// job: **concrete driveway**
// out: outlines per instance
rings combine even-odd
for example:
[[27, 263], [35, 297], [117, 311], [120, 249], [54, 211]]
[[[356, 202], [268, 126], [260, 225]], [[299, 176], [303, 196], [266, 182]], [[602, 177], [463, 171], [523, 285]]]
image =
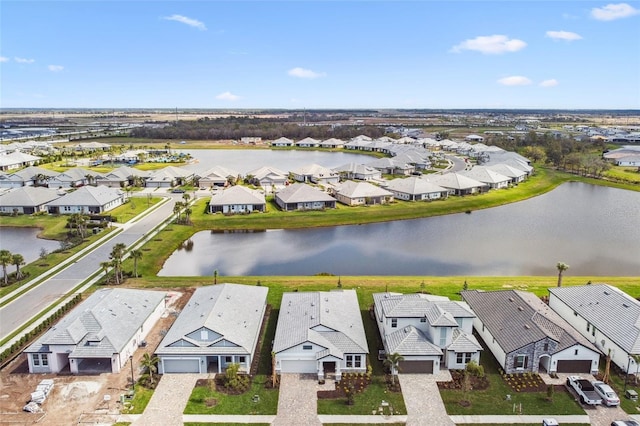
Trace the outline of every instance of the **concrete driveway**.
[[454, 423], [447, 414], [437, 386], [437, 381], [451, 381], [451, 376], [448, 370], [443, 370], [435, 374], [399, 374], [399, 379], [407, 411], [407, 426], [440, 425], [454, 425]]

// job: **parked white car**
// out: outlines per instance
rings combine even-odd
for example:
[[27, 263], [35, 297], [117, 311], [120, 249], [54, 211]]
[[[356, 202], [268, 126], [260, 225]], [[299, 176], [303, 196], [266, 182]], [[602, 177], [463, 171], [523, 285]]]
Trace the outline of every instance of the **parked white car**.
[[601, 381], [594, 381], [593, 384], [595, 391], [599, 394], [602, 399], [603, 404], [609, 406], [616, 406], [620, 404], [620, 400], [616, 393], [610, 386], [605, 383]]

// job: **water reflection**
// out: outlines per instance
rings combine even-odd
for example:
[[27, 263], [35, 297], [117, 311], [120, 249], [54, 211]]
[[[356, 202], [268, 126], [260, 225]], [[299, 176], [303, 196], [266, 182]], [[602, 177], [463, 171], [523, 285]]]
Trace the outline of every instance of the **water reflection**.
[[547, 194], [525, 201], [491, 209], [431, 218], [375, 224], [298, 230], [271, 230], [264, 232], [219, 233], [206, 231], [195, 234], [192, 239], [199, 249], [187, 255], [178, 251], [168, 259], [159, 275], [168, 276], [211, 275], [216, 268], [221, 275], [310, 275], [324, 272], [343, 275], [554, 275], [557, 261], [564, 261], [571, 266], [570, 273], [574, 275], [611, 275], [640, 276], [640, 193], [577, 183], [567, 183]]

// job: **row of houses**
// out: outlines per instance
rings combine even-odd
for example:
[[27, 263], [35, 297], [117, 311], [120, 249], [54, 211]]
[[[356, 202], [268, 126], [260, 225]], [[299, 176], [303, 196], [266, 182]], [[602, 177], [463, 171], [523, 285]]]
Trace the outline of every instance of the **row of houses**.
[[603, 158], [607, 160], [612, 161], [615, 165], [620, 166], [640, 166], [640, 146], [627, 145], [620, 148], [603, 153]]
[[[630, 355], [640, 355], [640, 303], [616, 288], [601, 284], [550, 289], [549, 305], [530, 293], [513, 290], [484, 292], [475, 290], [462, 292], [463, 301], [452, 301], [445, 297], [423, 294], [378, 293], [373, 295], [371, 311], [384, 345], [378, 354], [395, 353], [402, 355], [401, 373], [430, 374], [442, 369], [462, 369], [470, 361], [478, 361], [483, 347], [472, 332], [474, 328], [506, 373], [540, 372], [595, 373], [603, 352], [624, 371], [637, 374], [638, 366]], [[166, 307], [166, 293], [156, 291], [114, 288], [98, 290], [26, 349], [30, 373], [70, 371], [75, 374], [119, 371], [146, 336]], [[230, 363], [238, 363], [242, 371], [249, 372], [254, 361], [267, 307], [268, 288], [228, 283], [197, 288], [156, 349], [160, 373], [222, 373]], [[370, 351], [355, 290], [338, 290], [283, 293], [272, 348], [275, 372], [280, 373], [307, 373], [338, 380], [346, 372], [365, 372]]]

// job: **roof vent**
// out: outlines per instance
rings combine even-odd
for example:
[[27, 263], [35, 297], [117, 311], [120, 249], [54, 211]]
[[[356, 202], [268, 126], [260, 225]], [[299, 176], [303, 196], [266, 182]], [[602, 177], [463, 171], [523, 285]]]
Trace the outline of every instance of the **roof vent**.
[[311, 302], [311, 306], [315, 306], [315, 302]]
[[514, 302], [514, 298], [510, 297], [509, 296], [509, 301], [512, 302]]
[[622, 306], [626, 308], [629, 308], [629, 305], [625, 303], [624, 302]]
[[518, 310], [520, 311], [524, 311], [524, 308], [522, 306], [518, 306]]
[[530, 329], [530, 326], [527, 324], [525, 324], [524, 327], [526, 329]]
[[609, 292], [605, 290], [604, 293], [606, 295], [610, 295], [610, 293]]

